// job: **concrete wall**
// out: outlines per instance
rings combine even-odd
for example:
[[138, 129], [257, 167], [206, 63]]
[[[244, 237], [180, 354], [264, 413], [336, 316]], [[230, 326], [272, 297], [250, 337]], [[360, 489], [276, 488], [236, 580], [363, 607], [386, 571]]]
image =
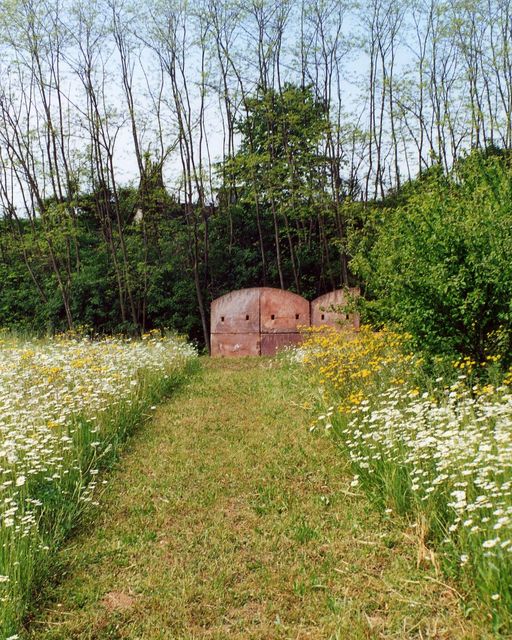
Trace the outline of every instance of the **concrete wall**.
[[278, 289], [268, 288], [261, 288], [260, 305], [261, 351], [261, 355], [274, 355], [277, 351], [286, 346], [300, 343], [302, 337], [299, 331], [299, 327], [310, 326], [310, 306], [308, 301], [296, 294]]
[[299, 326], [310, 326], [310, 306], [308, 301], [296, 294], [278, 289], [259, 287], [231, 292], [215, 300], [211, 307], [211, 340], [212, 356], [253, 355], [272, 355], [283, 346], [300, 342]]
[[345, 290], [339, 289], [320, 296], [311, 302], [311, 326], [324, 326], [339, 327], [341, 323], [358, 329], [360, 325], [360, 321], [359, 314], [353, 313], [347, 314], [339, 312], [339, 307], [343, 307], [348, 302], [347, 297], [357, 297], [361, 294], [359, 288], [350, 288], [347, 296]]
[[[341, 316], [331, 306], [344, 304], [344, 291], [340, 290], [322, 296], [311, 303], [297, 294], [273, 288], [259, 287], [233, 291], [215, 300], [211, 306], [211, 356], [273, 355], [284, 346], [298, 344], [302, 338], [300, 331], [301, 327], [326, 325], [337, 326], [336, 322]], [[357, 316], [350, 316], [347, 321], [358, 327], [359, 321]]]
[[231, 292], [213, 301], [211, 307], [211, 356], [254, 355], [260, 355], [261, 348], [260, 331], [260, 288], [251, 288]]

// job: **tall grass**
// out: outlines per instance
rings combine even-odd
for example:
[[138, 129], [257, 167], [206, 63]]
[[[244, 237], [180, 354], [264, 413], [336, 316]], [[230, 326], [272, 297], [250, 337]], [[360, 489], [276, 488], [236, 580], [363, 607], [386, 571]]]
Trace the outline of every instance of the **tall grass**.
[[95, 502], [99, 472], [115, 461], [125, 440], [141, 422], [150, 417], [157, 403], [182, 381], [196, 361], [193, 350], [180, 340], [147, 336], [141, 341], [110, 339], [97, 342], [65, 338], [52, 341], [20, 342], [10, 337], [4, 339], [0, 352], [0, 638], [17, 638], [21, 623], [35, 589], [46, 576], [55, 550], [76, 523], [87, 506]]
[[381, 509], [419, 523], [427, 542], [436, 549], [444, 571], [465, 586], [467, 591], [487, 607], [496, 632], [509, 631], [512, 627], [512, 408], [512, 375], [498, 376], [494, 357], [481, 366], [467, 358], [449, 364], [438, 360], [438, 374], [425, 375], [425, 362], [405, 349], [406, 337], [387, 331], [373, 332], [364, 327], [358, 335], [327, 330], [311, 332], [300, 354], [319, 389], [323, 410], [311, 428], [331, 428], [351, 462], [354, 472], [353, 485], [362, 487]]

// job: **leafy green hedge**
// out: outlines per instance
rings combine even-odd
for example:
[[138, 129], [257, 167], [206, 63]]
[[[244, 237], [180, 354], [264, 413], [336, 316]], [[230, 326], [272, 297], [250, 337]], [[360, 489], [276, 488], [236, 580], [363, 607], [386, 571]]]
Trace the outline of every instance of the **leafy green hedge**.
[[366, 283], [367, 292], [366, 314], [375, 321], [395, 322], [413, 335], [418, 347], [437, 353], [462, 353], [480, 360], [491, 354], [510, 359], [512, 323], [512, 157], [510, 153], [491, 149], [484, 153], [474, 152], [457, 164], [448, 176], [435, 167], [404, 188], [392, 207], [387, 205], [374, 209], [371, 215], [372, 231], [367, 228], [360, 239], [352, 266]]

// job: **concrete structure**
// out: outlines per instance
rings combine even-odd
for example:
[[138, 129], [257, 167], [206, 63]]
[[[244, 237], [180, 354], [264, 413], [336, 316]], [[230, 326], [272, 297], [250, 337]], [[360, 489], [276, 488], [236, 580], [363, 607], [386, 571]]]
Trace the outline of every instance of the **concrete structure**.
[[233, 355], [260, 355], [260, 294], [259, 289], [253, 288], [231, 292], [214, 301], [211, 306], [211, 345], [212, 355], [228, 356]]
[[266, 288], [261, 288], [260, 307], [261, 351], [261, 355], [273, 355], [284, 346], [300, 343], [301, 339], [299, 328], [310, 325], [310, 306], [308, 301], [296, 294], [278, 289]]
[[[233, 291], [213, 301], [211, 308], [211, 355], [217, 356], [273, 355], [284, 346], [300, 343], [302, 338], [300, 331], [302, 327], [327, 325], [337, 326], [336, 320], [340, 320], [340, 314], [333, 309], [333, 305], [341, 305], [345, 302], [343, 289], [319, 297], [311, 304], [299, 295], [279, 289], [264, 287], [258, 287]], [[347, 320], [355, 326], [359, 326], [358, 316], [350, 316]]]
[[333, 327], [339, 327], [341, 323], [358, 329], [360, 325], [360, 321], [359, 314], [353, 313], [340, 313], [339, 309], [345, 306], [348, 302], [347, 298], [360, 296], [360, 292], [359, 288], [352, 288], [348, 290], [348, 296], [345, 290], [339, 289], [320, 296], [311, 302], [311, 326], [321, 326], [325, 325]]
[[211, 307], [211, 344], [212, 356], [251, 355], [273, 355], [283, 345], [300, 343], [299, 326], [310, 326], [310, 311], [309, 302], [297, 294], [273, 288], [259, 287], [230, 292], [214, 301]]

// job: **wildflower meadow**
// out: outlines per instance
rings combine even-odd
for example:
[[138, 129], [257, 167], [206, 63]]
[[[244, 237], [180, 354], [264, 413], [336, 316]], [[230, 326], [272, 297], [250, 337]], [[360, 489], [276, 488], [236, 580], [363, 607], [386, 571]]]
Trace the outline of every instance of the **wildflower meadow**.
[[483, 603], [496, 631], [510, 630], [510, 614], [512, 607], [512, 410], [512, 375], [498, 373], [498, 358], [490, 357], [479, 365], [467, 356], [451, 362], [439, 358], [427, 367], [421, 356], [408, 352], [408, 336], [387, 330], [373, 331], [364, 326], [358, 334], [326, 328], [311, 331], [297, 354], [316, 382], [322, 409], [311, 428], [331, 429], [351, 461], [354, 474], [352, 485], [363, 488], [386, 514], [407, 518], [416, 528], [423, 542], [436, 551], [431, 560], [449, 577], [455, 579], [471, 600]]
[[115, 461], [120, 446], [135, 426], [150, 415], [156, 403], [177, 384], [195, 359], [194, 348], [176, 338], [163, 338], [151, 333], [140, 340], [110, 338], [96, 341], [68, 336], [52, 340], [21, 342], [6, 335], [0, 337], [0, 606], [0, 637], [16, 639], [32, 593], [44, 578], [54, 550], [90, 503], [95, 503], [101, 469]]

